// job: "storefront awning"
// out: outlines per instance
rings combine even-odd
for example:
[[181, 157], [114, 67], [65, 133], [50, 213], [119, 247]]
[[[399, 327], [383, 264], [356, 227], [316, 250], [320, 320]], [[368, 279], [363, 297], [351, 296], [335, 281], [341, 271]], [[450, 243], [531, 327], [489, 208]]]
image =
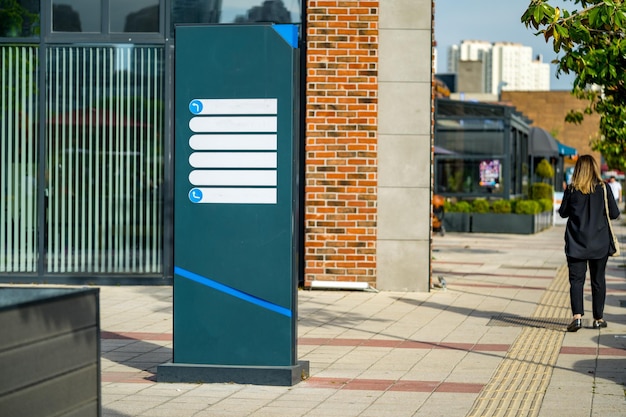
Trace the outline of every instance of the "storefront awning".
[[555, 138], [548, 132], [544, 129], [539, 127], [531, 127], [529, 131], [529, 155], [536, 157], [557, 157], [559, 154], [559, 145]]
[[557, 141], [558, 148], [559, 152], [560, 155], [565, 156], [572, 156], [577, 155], [577, 151], [575, 148], [564, 145]]

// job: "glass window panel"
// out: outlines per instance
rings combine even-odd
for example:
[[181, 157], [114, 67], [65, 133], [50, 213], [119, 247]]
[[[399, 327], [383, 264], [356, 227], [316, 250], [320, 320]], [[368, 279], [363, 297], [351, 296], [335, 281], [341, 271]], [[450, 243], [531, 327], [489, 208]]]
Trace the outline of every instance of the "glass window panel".
[[505, 112], [506, 106], [488, 104], [444, 99], [439, 99], [437, 102], [437, 112], [438, 116], [479, 116], [487, 118], [489, 117], [494, 118], [501, 118], [505, 116]]
[[13, 0], [15, 1], [3, 2], [0, 11], [0, 37], [29, 37], [38, 36], [40, 32], [40, 8], [38, 0]]
[[37, 264], [37, 192], [39, 119], [37, 93], [38, 89], [37, 64], [38, 51], [34, 46], [1, 46], [0, 51], [0, 241], [0, 272], [35, 272]]
[[469, 118], [465, 119], [448, 119], [438, 115], [437, 126], [442, 129], [453, 130], [504, 130], [504, 119], [486, 119], [488, 118], [473, 119]]
[[221, 19], [221, 23], [269, 22], [276, 23], [300, 23], [301, 19], [300, 14], [300, 2], [297, 0], [224, 0], [222, 4]]
[[52, 7], [52, 26], [54, 32], [70, 32], [101, 33], [101, 0], [53, 0]]
[[302, 23], [302, 0], [172, 0], [172, 24], [183, 23], [235, 23], [258, 22], [287, 23]]
[[109, 0], [110, 32], [116, 33], [125, 32], [159, 32], [159, 17], [160, 13], [159, 4], [159, 0], [136, 0], [132, 1], [124, 0]]
[[443, 148], [466, 156], [471, 155], [500, 155], [504, 153], [505, 131], [437, 131], [435, 139], [435, 144]]
[[497, 195], [503, 193], [503, 160], [488, 158], [477, 160], [473, 160], [446, 158], [437, 158], [435, 162], [436, 176], [435, 192], [439, 194], [448, 194]]
[[529, 170], [528, 161], [528, 152], [527, 148], [528, 144], [528, 135], [521, 132], [521, 131], [513, 128], [511, 132], [512, 144], [511, 146], [513, 158], [511, 158], [511, 194], [525, 194], [527, 190]]
[[162, 273], [163, 255], [163, 120], [164, 60], [162, 47], [124, 45], [95, 47], [58, 47], [49, 49], [47, 75], [47, 187], [48, 192], [46, 221], [47, 237], [47, 273]]

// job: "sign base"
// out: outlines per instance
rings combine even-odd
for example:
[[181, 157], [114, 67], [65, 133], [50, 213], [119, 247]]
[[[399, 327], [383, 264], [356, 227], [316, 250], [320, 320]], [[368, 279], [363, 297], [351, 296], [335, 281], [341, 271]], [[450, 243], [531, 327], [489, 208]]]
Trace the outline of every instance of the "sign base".
[[309, 361], [299, 361], [297, 365], [291, 366], [237, 366], [215, 365], [168, 363], [159, 365], [157, 371], [157, 382], [184, 383], [229, 383], [276, 386], [292, 386], [309, 377]]

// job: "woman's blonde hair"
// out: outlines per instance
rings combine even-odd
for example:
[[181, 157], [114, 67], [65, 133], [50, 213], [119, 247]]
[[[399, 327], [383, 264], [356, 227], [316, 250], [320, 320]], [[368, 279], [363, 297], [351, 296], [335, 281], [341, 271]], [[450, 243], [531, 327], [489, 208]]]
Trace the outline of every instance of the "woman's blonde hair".
[[584, 194], [589, 194], [595, 191], [596, 185], [602, 181], [598, 166], [594, 158], [590, 155], [581, 155], [577, 160], [572, 178], [571, 185], [574, 189], [578, 190]]

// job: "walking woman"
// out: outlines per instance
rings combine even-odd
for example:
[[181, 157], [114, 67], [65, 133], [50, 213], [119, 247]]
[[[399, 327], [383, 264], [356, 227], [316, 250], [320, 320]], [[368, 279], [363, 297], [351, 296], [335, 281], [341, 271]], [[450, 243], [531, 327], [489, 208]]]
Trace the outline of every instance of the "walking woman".
[[[607, 323], [603, 318], [606, 293], [605, 271], [607, 262], [611, 249], [611, 237], [608, 219], [616, 219], [620, 213], [610, 188], [604, 185], [595, 159], [590, 155], [582, 155], [577, 160], [570, 185], [565, 190], [559, 212], [561, 217], [568, 218], [565, 234], [565, 252], [569, 269], [570, 297], [573, 320], [567, 327], [567, 331], [576, 333], [582, 326], [582, 316], [584, 315], [583, 294], [587, 264], [590, 272], [592, 295], [593, 328], [607, 327]], [[605, 209], [605, 191], [608, 203], [608, 218]]]

